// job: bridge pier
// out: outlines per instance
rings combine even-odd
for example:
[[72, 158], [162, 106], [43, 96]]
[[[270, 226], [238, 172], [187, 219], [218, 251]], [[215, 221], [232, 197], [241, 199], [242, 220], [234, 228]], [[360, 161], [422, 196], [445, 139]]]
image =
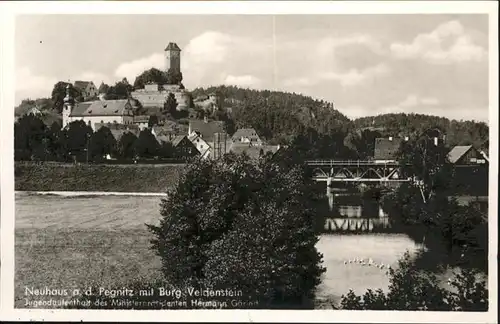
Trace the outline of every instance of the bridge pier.
[[332, 178], [330, 177], [328, 177], [326, 182], [327, 184], [326, 194], [328, 199], [328, 203], [329, 205], [330, 211], [333, 210], [334, 202], [334, 196], [332, 192], [331, 186]]

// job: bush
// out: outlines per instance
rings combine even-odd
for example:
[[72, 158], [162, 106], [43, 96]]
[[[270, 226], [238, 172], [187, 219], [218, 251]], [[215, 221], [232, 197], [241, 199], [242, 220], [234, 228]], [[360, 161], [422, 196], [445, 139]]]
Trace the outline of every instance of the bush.
[[454, 288], [449, 290], [441, 287], [439, 280], [429, 272], [417, 269], [410, 259], [410, 254], [406, 253], [400, 261], [398, 269], [389, 269], [390, 281], [387, 294], [380, 290], [375, 291], [369, 290], [362, 296], [357, 295], [351, 290], [341, 298], [341, 309], [358, 310], [419, 310], [442, 311], [488, 311], [488, 292], [485, 281], [478, 279], [478, 272], [474, 270], [463, 270], [455, 274], [453, 278], [448, 281], [449, 285]]
[[255, 164], [241, 156], [228, 155], [219, 161], [199, 160], [190, 165], [172, 192], [162, 202], [161, 209], [162, 219], [159, 227], [148, 225], [155, 237], [152, 241], [153, 247], [162, 259], [162, 268], [166, 281], [178, 287], [198, 287], [212, 289], [229, 289], [242, 292], [242, 300], [255, 302], [250, 308], [312, 308], [315, 289], [325, 269], [320, 266], [321, 256], [314, 247], [318, 239], [313, 229], [315, 213], [310, 198], [312, 181], [307, 177], [302, 168], [282, 168], [265, 159]]

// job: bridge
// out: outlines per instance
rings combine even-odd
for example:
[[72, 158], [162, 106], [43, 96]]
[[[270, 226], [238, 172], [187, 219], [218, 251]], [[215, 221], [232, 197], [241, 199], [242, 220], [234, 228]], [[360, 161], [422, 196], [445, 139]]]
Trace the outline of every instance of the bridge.
[[332, 182], [355, 182], [359, 183], [368, 182], [391, 183], [409, 182], [414, 180], [411, 178], [402, 178], [400, 174], [400, 166], [397, 161], [385, 161], [361, 160], [310, 160], [305, 163], [313, 169], [313, 179], [316, 181], [325, 181], [328, 185]]

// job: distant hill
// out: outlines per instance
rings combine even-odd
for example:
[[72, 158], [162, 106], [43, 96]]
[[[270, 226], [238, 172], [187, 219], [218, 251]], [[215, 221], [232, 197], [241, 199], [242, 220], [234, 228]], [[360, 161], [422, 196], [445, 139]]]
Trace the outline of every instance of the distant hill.
[[446, 142], [448, 146], [463, 145], [473, 145], [479, 148], [483, 148], [487, 146], [486, 142], [489, 138], [489, 126], [483, 122], [450, 120], [443, 117], [419, 114], [407, 114], [402, 113], [398, 114], [385, 114], [372, 117], [364, 117], [353, 120], [355, 129], [372, 128], [376, 129], [386, 136], [405, 136], [422, 133], [425, 130], [431, 128], [439, 128], [446, 136]]
[[223, 103], [225, 109], [230, 108], [232, 118], [238, 128], [245, 127], [253, 127], [264, 138], [271, 143], [284, 143], [300, 131], [311, 127], [323, 135], [341, 131], [346, 132], [352, 125], [351, 121], [344, 115], [334, 108], [333, 104], [306, 96], [300, 94], [277, 91], [245, 89], [233, 86], [214, 86], [206, 88], [197, 88], [192, 91], [193, 97], [215, 93]]

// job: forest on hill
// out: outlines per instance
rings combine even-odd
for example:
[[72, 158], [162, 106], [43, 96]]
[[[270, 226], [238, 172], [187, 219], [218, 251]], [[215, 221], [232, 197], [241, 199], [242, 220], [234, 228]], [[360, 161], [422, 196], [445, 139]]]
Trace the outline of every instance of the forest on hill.
[[479, 148], [487, 149], [489, 134], [489, 127], [485, 122], [451, 120], [444, 117], [416, 114], [384, 114], [372, 117], [364, 117], [351, 120], [335, 108], [332, 103], [299, 94], [276, 91], [245, 89], [233, 86], [216, 86], [218, 87], [197, 88], [192, 91], [193, 97], [215, 93], [219, 96], [224, 104], [224, 108], [230, 108], [232, 118], [237, 127], [254, 127], [260, 135], [270, 142], [286, 143], [297, 134], [312, 130], [320, 135], [338, 137], [341, 133], [347, 145], [356, 146], [355, 142], [370, 140], [371, 138], [394, 136], [394, 137], [417, 136], [426, 130], [432, 128], [440, 129], [446, 136], [446, 144], [450, 147], [457, 145], [473, 145]]

